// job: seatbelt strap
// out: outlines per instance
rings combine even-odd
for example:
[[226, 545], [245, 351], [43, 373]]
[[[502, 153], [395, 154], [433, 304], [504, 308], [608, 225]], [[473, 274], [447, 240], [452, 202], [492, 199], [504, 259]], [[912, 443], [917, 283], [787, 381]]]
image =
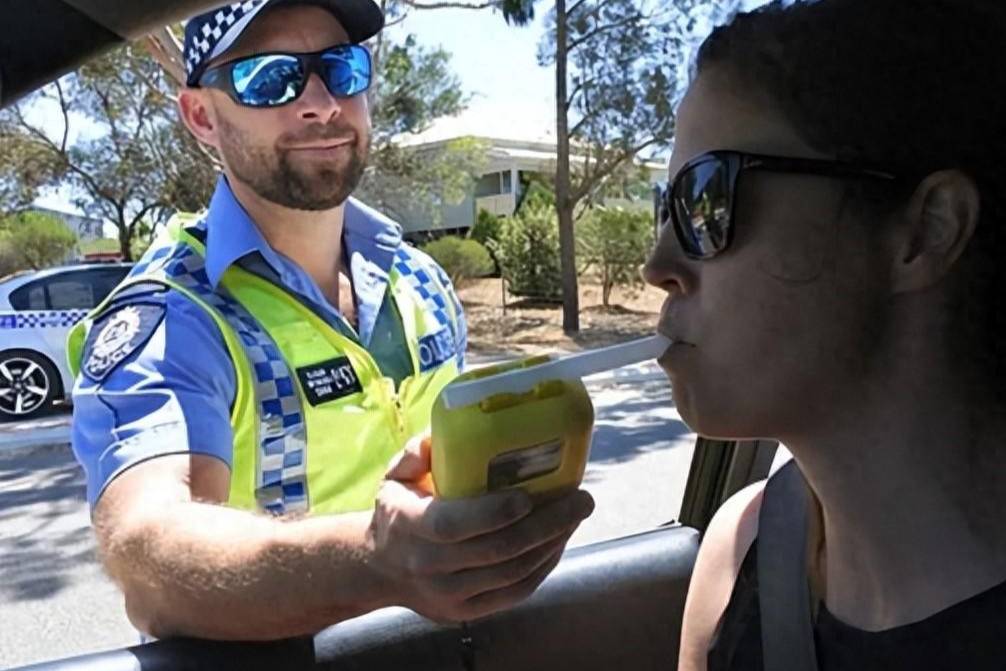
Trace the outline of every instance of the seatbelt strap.
[[757, 566], [764, 671], [818, 671], [813, 630], [807, 562], [807, 542], [809, 506], [807, 484], [794, 461], [779, 470], [767, 483], [759, 515]]

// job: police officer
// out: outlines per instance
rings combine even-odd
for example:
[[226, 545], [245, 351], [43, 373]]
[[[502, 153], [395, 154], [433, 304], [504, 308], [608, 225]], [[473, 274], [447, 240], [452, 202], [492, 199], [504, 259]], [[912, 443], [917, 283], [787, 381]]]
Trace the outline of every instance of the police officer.
[[157, 637], [180, 635], [237, 640], [263, 640], [306, 634], [377, 608], [399, 604], [438, 620], [468, 620], [505, 608], [527, 597], [554, 567], [570, 535], [594, 505], [583, 491], [535, 508], [522, 492], [506, 491], [464, 501], [440, 501], [428, 494], [429, 440], [411, 439], [426, 431], [433, 399], [464, 364], [465, 324], [460, 303], [443, 271], [429, 257], [403, 243], [399, 226], [350, 197], [367, 164], [370, 124], [366, 95], [372, 76], [370, 55], [361, 44], [381, 30], [385, 18], [372, 0], [248, 0], [197, 16], [186, 25], [187, 85], [178, 96], [182, 120], [195, 137], [218, 152], [225, 170], [205, 216], [177, 217], [113, 295], [70, 335], [70, 358], [78, 371], [72, 448], [87, 472], [88, 496], [106, 569], [124, 591], [127, 613], [138, 629]]

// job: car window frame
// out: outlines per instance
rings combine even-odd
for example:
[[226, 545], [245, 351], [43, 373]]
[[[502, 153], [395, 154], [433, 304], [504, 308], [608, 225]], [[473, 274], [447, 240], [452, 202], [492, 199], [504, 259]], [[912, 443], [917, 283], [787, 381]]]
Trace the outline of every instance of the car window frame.
[[[90, 310], [100, 305], [107, 295], [126, 278], [129, 272], [129, 266], [96, 266], [92, 268], [78, 268], [54, 273], [28, 282], [10, 292], [8, 300], [13, 311], [24, 312]], [[56, 283], [73, 281], [78, 277], [87, 277], [85, 282], [91, 289], [92, 304], [85, 306], [61, 307], [54, 307], [51, 291], [52, 284]], [[44, 307], [39, 308], [18, 306], [20, 299], [40, 287], [44, 290]], [[103, 286], [99, 292], [98, 276], [121, 271], [121, 276], [113, 282], [109, 282], [107, 292]]]

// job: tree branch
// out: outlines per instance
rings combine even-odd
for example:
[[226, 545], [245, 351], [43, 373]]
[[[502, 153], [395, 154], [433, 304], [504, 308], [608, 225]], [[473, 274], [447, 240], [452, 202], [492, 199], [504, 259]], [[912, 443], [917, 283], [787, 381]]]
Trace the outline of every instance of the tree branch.
[[608, 31], [633, 24], [645, 18], [641, 16], [632, 16], [634, 17], [599, 27], [579, 37], [571, 42], [568, 47], [568, 52], [571, 53], [578, 48], [598, 35]]
[[620, 153], [617, 158], [608, 163], [599, 162], [597, 166], [602, 166], [593, 171], [586, 171], [584, 178], [574, 193], [574, 203], [587, 196], [593, 187], [606, 179], [627, 161], [634, 159], [638, 153], [657, 142], [656, 138], [651, 138], [636, 146]]
[[402, 4], [420, 10], [449, 9], [457, 9], [480, 10], [496, 7], [498, 3], [493, 1], [469, 3], [467, 2], [446, 0], [448, 1], [421, 2], [417, 0], [402, 0]]
[[127, 227], [130, 237], [134, 235], [135, 227], [142, 221], [144, 217], [155, 209], [160, 207], [164, 207], [164, 203], [159, 202], [150, 203], [144, 206], [133, 218]]
[[68, 142], [70, 125], [69, 114], [69, 105], [65, 97], [61, 83], [56, 79], [55, 86], [58, 93], [58, 99], [63, 117], [64, 129], [62, 140], [60, 146], [61, 153], [65, 153], [67, 148]]
[[[169, 27], [165, 27], [152, 33], [145, 38], [145, 44], [148, 51], [161, 66], [167, 75], [180, 87], [185, 86], [187, 78], [183, 48]], [[151, 86], [151, 89], [157, 90], [156, 87]]]
[[[577, 0], [567, 11], [567, 17], [573, 17], [579, 8], [591, 0]], [[599, 7], [607, 3], [602, 2], [597, 6]]]

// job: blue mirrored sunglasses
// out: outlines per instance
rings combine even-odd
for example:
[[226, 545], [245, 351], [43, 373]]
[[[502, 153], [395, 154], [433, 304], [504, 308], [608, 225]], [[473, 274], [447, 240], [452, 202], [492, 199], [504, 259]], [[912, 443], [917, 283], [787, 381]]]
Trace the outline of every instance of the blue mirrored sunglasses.
[[368, 90], [372, 79], [372, 60], [369, 51], [364, 46], [350, 44], [335, 46], [315, 53], [264, 53], [238, 59], [211, 68], [199, 79], [199, 86], [215, 88], [225, 91], [239, 105], [255, 108], [277, 107], [296, 101], [303, 93], [311, 74], [318, 74], [332, 96], [339, 98], [353, 97]]

